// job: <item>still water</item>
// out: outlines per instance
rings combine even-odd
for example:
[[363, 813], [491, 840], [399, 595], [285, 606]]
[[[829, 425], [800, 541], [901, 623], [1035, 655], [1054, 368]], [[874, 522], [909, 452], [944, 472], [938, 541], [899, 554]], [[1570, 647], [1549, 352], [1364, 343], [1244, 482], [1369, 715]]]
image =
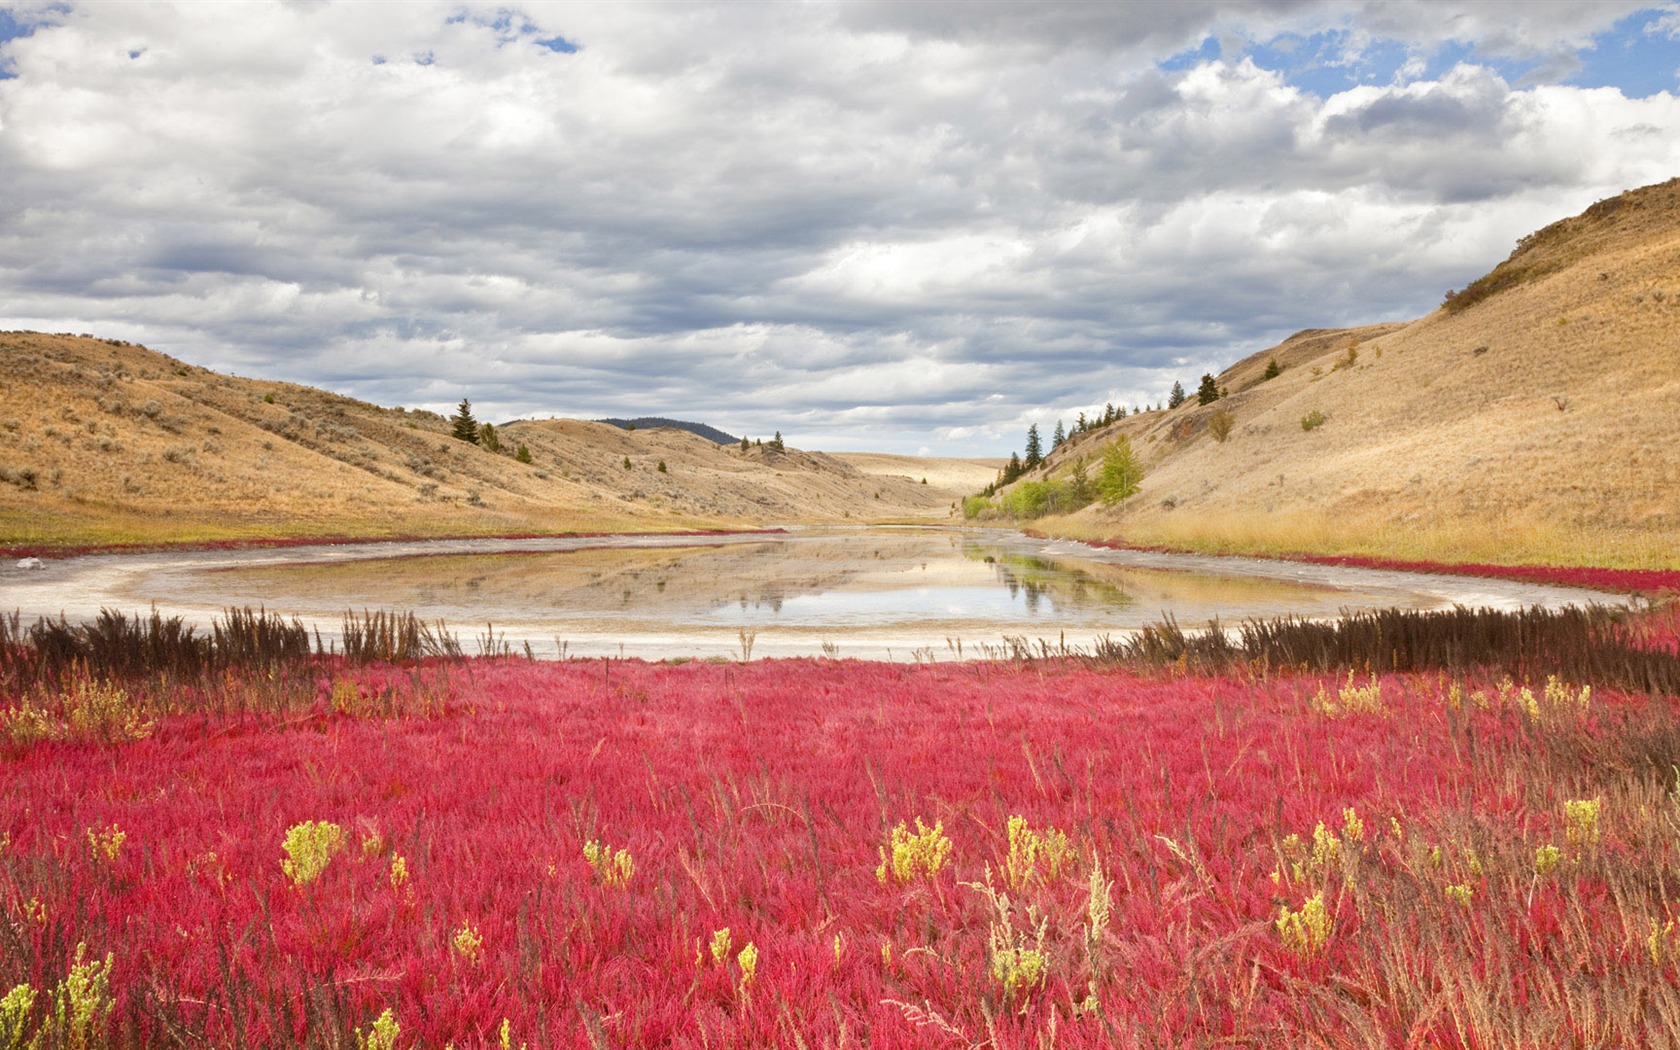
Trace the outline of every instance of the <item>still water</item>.
[[819, 654], [902, 659], [974, 655], [1011, 637], [1081, 645], [1171, 616], [1186, 626], [1289, 614], [1325, 618], [1346, 609], [1442, 607], [1456, 603], [1508, 607], [1613, 598], [1528, 585], [1251, 560], [1110, 551], [996, 530], [877, 528], [726, 536], [360, 544], [268, 551], [206, 552], [95, 557], [52, 564], [45, 573], [0, 573], [0, 606], [33, 614], [88, 616], [101, 607], [158, 610], [204, 624], [226, 607], [259, 606], [299, 617], [330, 637], [346, 609], [391, 609], [449, 623], [467, 646], [491, 624], [497, 637], [545, 656], [611, 654], [651, 657]]

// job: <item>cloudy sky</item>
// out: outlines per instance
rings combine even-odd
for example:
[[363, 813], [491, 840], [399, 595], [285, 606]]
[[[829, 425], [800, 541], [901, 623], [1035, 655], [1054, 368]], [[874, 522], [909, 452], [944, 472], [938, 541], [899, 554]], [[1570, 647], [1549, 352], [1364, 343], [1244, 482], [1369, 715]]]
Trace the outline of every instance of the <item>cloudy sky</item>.
[[1146, 403], [1300, 329], [1419, 316], [1508, 254], [1518, 237], [1612, 193], [1680, 175], [1680, 3], [1454, 0], [1065, 3], [986, 3], [0, 3], [0, 328], [82, 332], [132, 340], [218, 370], [309, 383], [381, 403], [448, 409], [468, 395], [482, 418], [665, 414], [813, 448], [993, 455], [1020, 448], [1024, 429], [1104, 405]]

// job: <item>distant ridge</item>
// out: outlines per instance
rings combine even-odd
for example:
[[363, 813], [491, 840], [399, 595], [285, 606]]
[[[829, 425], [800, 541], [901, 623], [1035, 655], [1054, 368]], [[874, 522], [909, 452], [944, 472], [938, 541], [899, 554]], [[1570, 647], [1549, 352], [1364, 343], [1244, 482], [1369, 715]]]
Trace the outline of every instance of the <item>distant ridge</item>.
[[597, 420], [595, 421], [615, 426], [621, 429], [649, 429], [664, 428], [686, 431], [721, 445], [737, 443], [740, 439], [709, 425], [660, 417], [640, 417], [633, 419], [611, 418]]

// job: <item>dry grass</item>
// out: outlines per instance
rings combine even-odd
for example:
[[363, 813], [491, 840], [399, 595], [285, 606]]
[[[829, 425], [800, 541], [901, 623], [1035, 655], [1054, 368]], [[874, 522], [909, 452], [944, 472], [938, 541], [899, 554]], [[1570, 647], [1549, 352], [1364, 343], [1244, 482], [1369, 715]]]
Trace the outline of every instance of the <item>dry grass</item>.
[[866, 474], [902, 478], [917, 482], [925, 478], [930, 487], [940, 487], [964, 495], [977, 490], [994, 480], [1006, 463], [1006, 459], [979, 459], [920, 457], [873, 453], [847, 453], [834, 453], [835, 458]]
[[[1680, 436], [1680, 185], [1679, 181], [1628, 193], [1606, 218], [1561, 223], [1525, 250], [1530, 276], [1465, 309], [1438, 311], [1413, 323], [1301, 334], [1228, 368], [1218, 379], [1234, 393], [1219, 404], [1144, 414], [1066, 445], [1052, 457], [1052, 471], [1071, 455], [1093, 456], [1116, 433], [1127, 433], [1150, 469], [1142, 493], [1117, 514], [1094, 509], [1051, 527], [1069, 534], [1204, 549], [1266, 553], [1304, 550], [1417, 558], [1673, 567], [1680, 549], [1680, 459], [1671, 452]], [[1232, 412], [1236, 425], [1223, 445], [1207, 434], [1207, 418], [1219, 408]], [[1329, 417], [1323, 426], [1304, 432], [1299, 420], [1316, 409]], [[1265, 382], [1262, 373], [1275, 357], [1283, 374]]]
[[[1574, 528], [1533, 520], [1448, 521], [1420, 527], [1397, 523], [1378, 512], [1338, 516], [1322, 510], [1300, 508], [1262, 513], [1217, 511], [1181, 516], [1168, 511], [1142, 511], [1126, 516], [1123, 534], [1126, 542], [1144, 547], [1159, 546], [1205, 553], [1270, 556], [1304, 554], [1359, 556], [1447, 563], [1527, 565], [1594, 565], [1613, 568], [1646, 569], [1673, 568], [1680, 535], [1599, 528]], [[1115, 537], [1113, 520], [1083, 514], [1034, 521], [1034, 530], [1091, 542]]]
[[[445, 418], [430, 412], [385, 408], [306, 387], [219, 375], [138, 346], [84, 336], [0, 333], [0, 535], [0, 546], [213, 541], [287, 537], [368, 537], [674, 530], [750, 526], [773, 522], [944, 518], [966, 488], [911, 476], [913, 460], [873, 474], [824, 454], [717, 445], [685, 432], [657, 429], [628, 432], [607, 425], [565, 420], [499, 423], [503, 455], [451, 439]], [[524, 442], [533, 462], [520, 464], [512, 454]]]

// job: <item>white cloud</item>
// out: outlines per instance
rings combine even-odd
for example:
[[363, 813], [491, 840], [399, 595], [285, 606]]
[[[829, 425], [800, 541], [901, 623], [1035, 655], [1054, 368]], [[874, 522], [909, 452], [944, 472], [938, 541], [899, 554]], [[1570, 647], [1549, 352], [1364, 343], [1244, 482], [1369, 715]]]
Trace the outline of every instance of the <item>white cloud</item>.
[[[1432, 3], [1283, 2], [1129, 5], [995, 3], [978, 5], [216, 4], [82, 5], [1, 46], [14, 78], [0, 80], [0, 327], [38, 326], [131, 337], [203, 364], [333, 386], [373, 400], [448, 409], [466, 392], [485, 416], [682, 414], [750, 434], [783, 430], [796, 444], [994, 452], [1025, 421], [1147, 400], [1297, 328], [1414, 315], [1500, 259], [1517, 236], [1614, 191], [1668, 177], [1680, 163], [1680, 107], [1671, 93], [1631, 101], [1614, 90], [1516, 86], [1472, 63], [1431, 78], [1416, 57], [1450, 40], [1474, 42], [1476, 55], [1568, 56], [1627, 13], [1627, 5]], [[1416, 53], [1396, 82], [1318, 99], [1238, 54], [1168, 74], [1155, 63], [1212, 35], [1249, 43], [1326, 30], [1345, 32], [1347, 53], [1394, 40]]]

